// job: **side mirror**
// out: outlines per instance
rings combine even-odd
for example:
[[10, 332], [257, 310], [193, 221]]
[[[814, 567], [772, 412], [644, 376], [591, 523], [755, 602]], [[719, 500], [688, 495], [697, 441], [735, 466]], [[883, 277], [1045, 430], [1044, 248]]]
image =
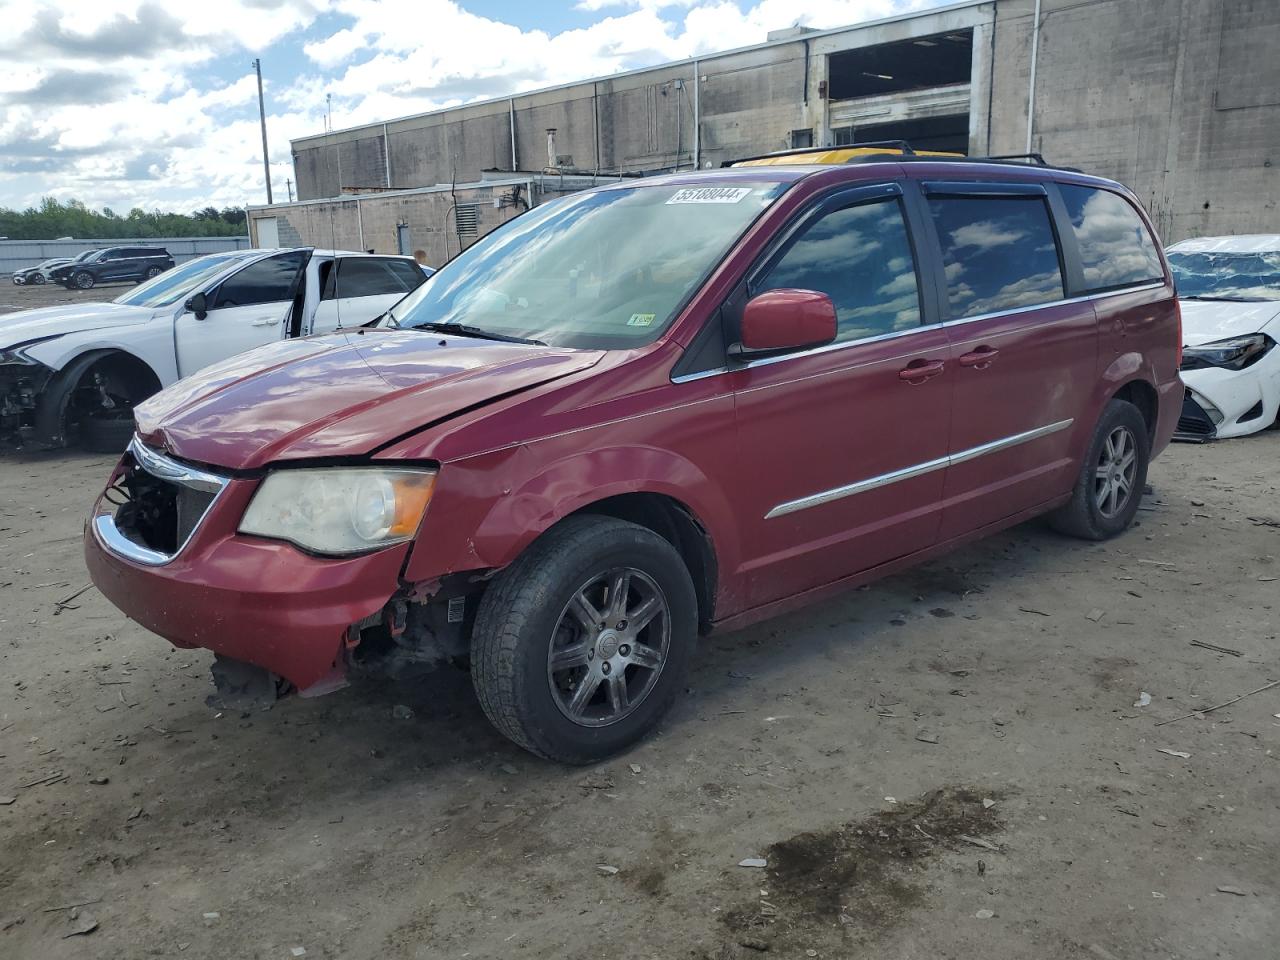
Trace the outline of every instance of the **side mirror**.
[[739, 360], [748, 360], [755, 356], [775, 354], [819, 346], [832, 342], [837, 334], [836, 312], [830, 297], [817, 291], [798, 289], [776, 289], [758, 295], [746, 304], [741, 321], [741, 342], [730, 347], [730, 354]]
[[204, 320], [207, 316], [208, 312], [207, 305], [207, 298], [205, 292], [200, 292], [187, 299], [184, 305], [185, 309], [194, 314], [197, 320]]

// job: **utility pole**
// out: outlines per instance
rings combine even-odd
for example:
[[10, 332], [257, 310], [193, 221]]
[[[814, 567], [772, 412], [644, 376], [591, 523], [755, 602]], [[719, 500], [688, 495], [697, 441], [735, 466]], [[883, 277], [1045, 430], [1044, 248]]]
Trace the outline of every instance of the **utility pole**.
[[291, 178], [287, 178], [286, 181], [288, 193], [288, 199], [291, 204], [293, 201], [293, 187]]
[[264, 170], [268, 205], [273, 203], [268, 145], [266, 122], [260, 59], [255, 59], [253, 63], [257, 76], [263, 151]]
[[331, 93], [326, 93], [326, 132], [332, 132], [332, 122]]

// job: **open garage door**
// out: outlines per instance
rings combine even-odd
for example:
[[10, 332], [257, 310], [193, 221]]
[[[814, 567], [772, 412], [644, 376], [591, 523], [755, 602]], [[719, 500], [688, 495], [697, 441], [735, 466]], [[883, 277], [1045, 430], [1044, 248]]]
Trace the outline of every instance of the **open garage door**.
[[973, 31], [964, 31], [847, 50], [828, 55], [828, 125], [834, 146], [870, 141], [904, 139], [918, 149], [968, 153], [970, 140], [971, 84], [973, 65]]

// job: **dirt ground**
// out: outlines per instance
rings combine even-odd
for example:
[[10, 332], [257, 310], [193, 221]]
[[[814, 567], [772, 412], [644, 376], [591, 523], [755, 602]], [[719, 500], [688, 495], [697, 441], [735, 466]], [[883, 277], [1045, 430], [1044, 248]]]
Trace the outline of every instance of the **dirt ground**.
[[1280, 686], [1203, 716], [1157, 725], [1280, 680], [1276, 613], [1280, 590], [1280, 431], [1251, 439], [1170, 449], [1152, 468], [1153, 489], [1134, 531], [1101, 546], [1062, 539], [1033, 523], [808, 611], [701, 643], [690, 689], [656, 738], [595, 769], [566, 769], [527, 756], [488, 728], [463, 673], [448, 670], [419, 685], [361, 685], [318, 700], [286, 700], [267, 712], [223, 715], [205, 706], [210, 654], [176, 650], [125, 619], [92, 589], [60, 606], [87, 583], [79, 544], [84, 516], [112, 464], [99, 456], [30, 453], [0, 458], [0, 956], [11, 958], [293, 958], [582, 958], [913, 958], [1207, 958], [1274, 958], [1280, 934]]

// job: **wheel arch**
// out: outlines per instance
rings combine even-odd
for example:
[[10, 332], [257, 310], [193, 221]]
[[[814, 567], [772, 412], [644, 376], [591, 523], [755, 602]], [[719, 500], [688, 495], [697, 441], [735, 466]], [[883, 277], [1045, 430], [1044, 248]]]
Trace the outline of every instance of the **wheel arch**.
[[35, 417], [35, 431], [39, 439], [56, 444], [66, 444], [67, 413], [72, 395], [88, 373], [101, 365], [110, 368], [112, 372], [140, 383], [139, 389], [148, 391], [147, 396], [157, 392], [163, 385], [159, 374], [144, 360], [127, 350], [113, 347], [86, 350], [65, 363], [45, 387], [37, 401]]
[[1126, 401], [1138, 408], [1146, 425], [1149, 444], [1153, 442], [1156, 434], [1159, 412], [1159, 396], [1155, 386], [1143, 379], [1134, 379], [1125, 383], [1113, 392], [1110, 399]]
[[637, 524], [650, 530], [669, 542], [682, 557], [693, 581], [698, 604], [699, 629], [706, 633], [714, 619], [718, 578], [718, 563], [714, 542], [705, 528], [685, 504], [671, 495], [646, 492], [635, 492], [606, 497], [583, 506], [559, 521], [543, 534], [549, 532], [570, 517], [586, 515], [607, 516]]

